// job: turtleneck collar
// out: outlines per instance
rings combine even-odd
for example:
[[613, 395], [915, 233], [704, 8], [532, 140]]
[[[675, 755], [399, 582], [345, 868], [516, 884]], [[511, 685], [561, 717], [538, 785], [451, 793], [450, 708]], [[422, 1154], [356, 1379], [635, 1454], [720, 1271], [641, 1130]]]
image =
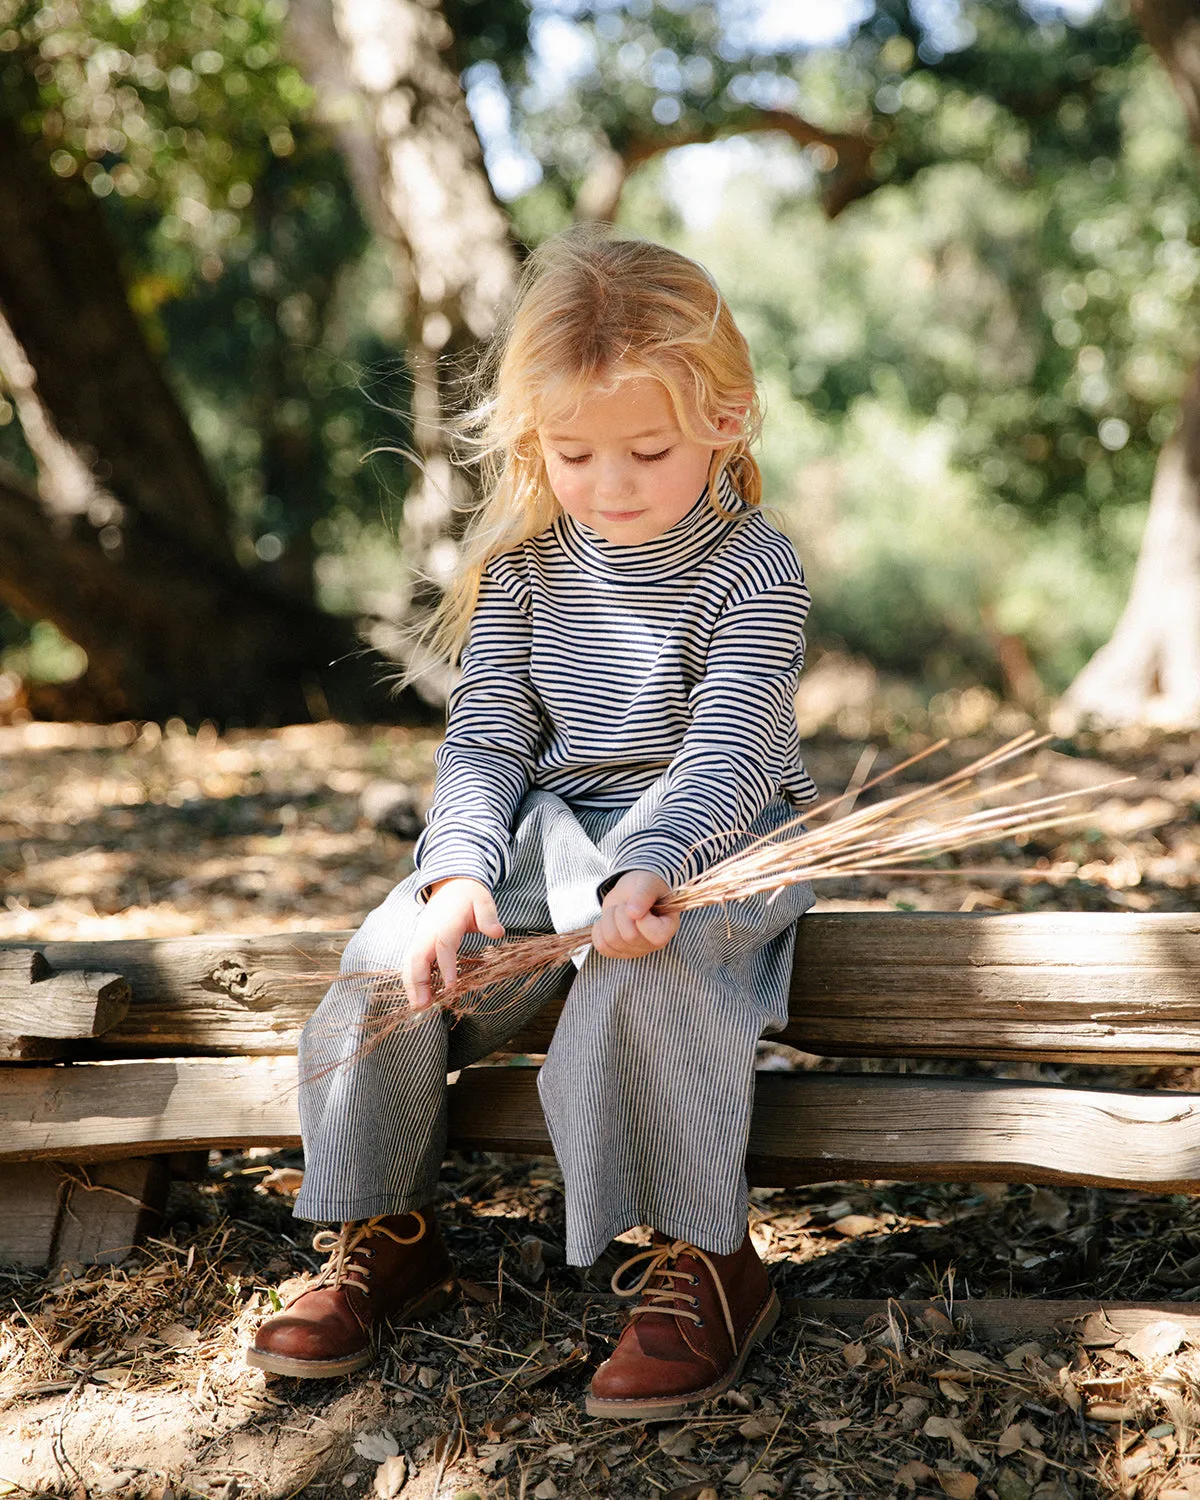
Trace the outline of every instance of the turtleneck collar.
[[722, 514], [713, 509], [708, 485], [684, 516], [659, 536], [638, 544], [616, 544], [564, 513], [555, 521], [553, 529], [564, 552], [583, 570], [606, 579], [650, 584], [670, 579], [693, 568], [724, 541], [730, 527], [751, 508], [735, 491], [726, 472], [721, 472], [717, 492]]

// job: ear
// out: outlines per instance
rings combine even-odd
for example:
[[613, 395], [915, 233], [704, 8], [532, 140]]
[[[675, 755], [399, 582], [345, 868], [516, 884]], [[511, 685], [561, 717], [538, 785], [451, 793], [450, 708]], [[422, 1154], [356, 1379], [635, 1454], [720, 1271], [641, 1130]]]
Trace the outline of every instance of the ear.
[[717, 431], [728, 441], [736, 440], [743, 432], [751, 398], [748, 394], [739, 404], [735, 413], [720, 417], [715, 424]]
[[730, 416], [717, 417], [717, 431], [728, 441], [737, 440], [745, 430], [745, 416], [750, 410], [750, 403], [754, 398], [754, 393], [748, 390], [740, 395]]

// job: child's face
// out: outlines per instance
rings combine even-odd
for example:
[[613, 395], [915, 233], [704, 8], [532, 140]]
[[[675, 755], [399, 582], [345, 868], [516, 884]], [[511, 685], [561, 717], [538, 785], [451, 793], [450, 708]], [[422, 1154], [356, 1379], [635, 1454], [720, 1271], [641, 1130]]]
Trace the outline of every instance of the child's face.
[[589, 393], [577, 409], [563, 416], [550, 416], [537, 431], [551, 488], [563, 510], [610, 542], [633, 546], [656, 538], [680, 520], [697, 500], [706, 482], [714, 445], [690, 439], [681, 430], [666, 388], [650, 377], [630, 377], [611, 389]]

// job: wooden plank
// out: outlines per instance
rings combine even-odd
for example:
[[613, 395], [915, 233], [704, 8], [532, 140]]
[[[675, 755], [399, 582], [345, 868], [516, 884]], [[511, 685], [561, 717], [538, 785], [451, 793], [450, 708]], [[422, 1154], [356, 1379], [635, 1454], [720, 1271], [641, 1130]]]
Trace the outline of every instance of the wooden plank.
[[44, 1060], [65, 1054], [66, 1050], [54, 1040], [93, 1037], [111, 1028], [128, 1013], [131, 997], [130, 988], [120, 974], [71, 970], [57, 975], [40, 949], [23, 946], [0, 949], [0, 1061]]
[[77, 1163], [59, 1164], [64, 1181], [61, 1208], [53, 1250], [52, 1263], [116, 1264], [122, 1262], [148, 1231], [157, 1225], [166, 1201], [170, 1176], [163, 1158], [137, 1157], [85, 1166]]
[[907, 1180], [987, 1180], [1139, 1187], [1159, 1191], [1195, 1191], [1200, 1184], [1200, 1096], [1154, 1091], [1105, 1091], [1003, 1080], [886, 1075], [767, 1075], [759, 1077], [751, 1147], [759, 1183], [778, 1185], [808, 1181], [895, 1177]]
[[146, 1231], [156, 1223], [166, 1202], [170, 1176], [164, 1159], [140, 1157], [88, 1165], [55, 1161], [39, 1161], [0, 1165], [0, 1201], [5, 1209], [0, 1224], [0, 1265], [38, 1267], [71, 1262], [114, 1265], [124, 1259]]
[[61, 1039], [89, 1038], [108, 1031], [126, 1016], [131, 1002], [130, 986], [121, 973], [95, 971], [70, 971], [61, 974], [52, 973], [30, 985], [5, 987], [0, 993], [0, 1012], [5, 1032], [12, 1035]]
[[[1157, 1321], [1169, 1319], [1182, 1325], [1189, 1343], [1200, 1344], [1200, 1318], [1193, 1303], [1169, 1302], [1108, 1302], [1091, 1299], [1021, 1299], [991, 1298], [956, 1300], [951, 1310], [955, 1324], [969, 1326], [977, 1336], [996, 1342], [1057, 1334], [1083, 1347], [1107, 1347]], [[790, 1317], [825, 1325], [839, 1331], [857, 1332], [869, 1325], [886, 1326], [889, 1307], [915, 1328], [920, 1328], [930, 1307], [944, 1316], [949, 1309], [941, 1300], [786, 1298], [783, 1306]]]
[[[1090, 1090], [1003, 1080], [901, 1076], [762, 1073], [758, 1077], [748, 1168], [753, 1183], [770, 1186], [861, 1178], [1072, 1183], [1191, 1193], [1200, 1190], [1200, 1096], [1168, 1092]], [[15, 1069], [0, 1072], [0, 1161], [55, 1157], [86, 1160], [236, 1145], [295, 1146], [299, 1140], [294, 1061], [263, 1059], [189, 1059]], [[469, 1068], [450, 1094], [450, 1145], [542, 1155], [551, 1149], [531, 1068]]]
[[1085, 912], [1008, 913], [847, 912], [808, 914], [798, 928], [797, 966], [856, 968], [871, 961], [921, 967], [1001, 964], [1046, 967], [1142, 966], [1184, 968], [1200, 963], [1200, 914]]
[[43, 952], [29, 945], [10, 945], [0, 948], [0, 1002], [7, 1001], [10, 994], [17, 992], [46, 977], [52, 972]]
[[131, 1156], [244, 1145], [289, 1146], [299, 1145], [295, 1058], [141, 1060], [137, 1061], [0, 1069], [0, 1161], [54, 1158], [90, 1162]]
[[[1053, 913], [1048, 914], [870, 913], [811, 914], [800, 923], [788, 1028], [778, 1040], [828, 1056], [962, 1056], [1157, 1065], [1200, 1052], [1200, 916], [1181, 914]], [[300, 1029], [323, 993], [324, 977], [334, 973], [348, 933], [296, 933], [247, 938], [192, 938], [42, 946], [56, 968], [105, 966], [128, 976], [135, 996], [129, 1015], [104, 1041], [76, 1045], [72, 1056], [186, 1055], [199, 1053], [282, 1054], [294, 1050]], [[512, 1041], [513, 1051], [544, 1052], [560, 1007], [555, 1002]]]
[[76, 1055], [176, 1055], [202, 1051], [242, 1054], [281, 1054], [295, 1051], [299, 1033], [338, 967], [341, 952], [351, 933], [296, 933], [239, 938], [225, 936], [42, 944], [47, 959], [58, 970], [103, 966], [126, 975], [134, 998], [128, 1015], [105, 1039], [103, 1045], [77, 1049]]
[[37, 1161], [32, 1162], [0, 1164], [0, 1201], [3, 1205], [3, 1227], [0, 1231], [0, 1264], [19, 1267], [38, 1267], [48, 1265], [52, 1259], [55, 1234], [60, 1210], [61, 1175], [55, 1163]]

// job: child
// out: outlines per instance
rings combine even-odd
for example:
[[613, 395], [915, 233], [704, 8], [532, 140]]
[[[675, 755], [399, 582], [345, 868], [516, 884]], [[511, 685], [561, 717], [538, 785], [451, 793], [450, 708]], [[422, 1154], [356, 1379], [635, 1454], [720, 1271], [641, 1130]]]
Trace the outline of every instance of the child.
[[[440, 617], [440, 644], [456, 657], [466, 637], [427, 826], [415, 850], [416, 870], [371, 915], [346, 950], [342, 972], [400, 968], [413, 1007], [429, 1006], [433, 966], [453, 981], [457, 954], [509, 934], [593, 928], [539, 1079], [540, 1098], [565, 1183], [568, 1262], [586, 1266], [622, 1231], [649, 1224], [653, 1244], [626, 1261], [613, 1287], [641, 1297], [613, 1354], [595, 1374], [586, 1406], [593, 1415], [666, 1418], [731, 1386], [780, 1307], [747, 1234], [745, 1162], [758, 1037], [785, 1024], [796, 918], [813, 902], [810, 886], [669, 917], [653, 906], [676, 884], [791, 820], [816, 791], [799, 761], [794, 706], [808, 596], [794, 547], [759, 512], [761, 477], [749, 450], [759, 412], [746, 343], [706, 271], [670, 249], [593, 229], [571, 229], [531, 255], [509, 324], [491, 355], [489, 395], [475, 418], [488, 483], [464, 544], [465, 568]], [[333, 1251], [316, 1284], [259, 1329], [249, 1362], [289, 1376], [335, 1376], [369, 1363], [378, 1331], [443, 1306], [454, 1274], [431, 1207], [446, 1137], [446, 1074], [483, 1058], [521, 1028], [563, 980], [557, 969], [531, 989], [512, 984], [483, 994], [453, 1026], [437, 1011], [357, 1057], [367, 999], [362, 981], [337, 981], [304, 1032], [300, 1058], [300, 1109], [307, 1167], [297, 1216], [342, 1222], [313, 1243]]]

